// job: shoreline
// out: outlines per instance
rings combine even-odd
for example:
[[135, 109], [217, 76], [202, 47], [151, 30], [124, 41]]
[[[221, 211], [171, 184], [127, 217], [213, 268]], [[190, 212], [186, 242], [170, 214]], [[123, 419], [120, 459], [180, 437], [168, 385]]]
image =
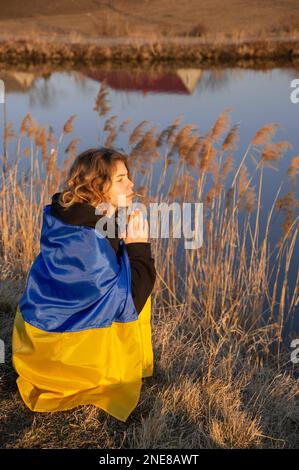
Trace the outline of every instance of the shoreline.
[[76, 41], [66, 40], [62, 42], [60, 38], [38, 39], [0, 39], [0, 63], [17, 65], [26, 64], [101, 64], [106, 62], [125, 63], [146, 63], [150, 64], [159, 63], [169, 64], [174, 62], [183, 64], [192, 63], [192, 65], [241, 65], [262, 65], [268, 62], [273, 62], [273, 65], [286, 65], [293, 66], [299, 64], [299, 37], [281, 39], [273, 38], [257, 39], [249, 38], [242, 40], [223, 39], [219, 41], [211, 42], [198, 38], [173, 38], [148, 39], [144, 38], [103, 38], [95, 40]]

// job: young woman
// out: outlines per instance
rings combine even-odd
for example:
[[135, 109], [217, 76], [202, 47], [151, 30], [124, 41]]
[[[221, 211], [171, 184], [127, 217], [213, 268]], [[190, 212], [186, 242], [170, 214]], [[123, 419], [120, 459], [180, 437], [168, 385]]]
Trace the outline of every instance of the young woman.
[[[142, 384], [142, 378], [153, 374], [153, 354], [151, 338], [151, 294], [155, 281], [156, 273], [148, 235], [148, 223], [141, 211], [132, 213], [127, 221], [127, 230], [119, 232], [118, 219], [121, 210], [129, 208], [134, 195], [126, 154], [114, 149], [102, 147], [89, 149], [77, 156], [70, 169], [62, 191], [53, 195], [51, 204], [44, 206], [42, 231], [40, 241], [40, 252], [33, 262], [27, 278], [26, 287], [17, 308], [12, 337], [13, 366], [18, 374], [17, 383], [23, 401], [34, 412], [67, 410], [82, 404], [93, 404], [120, 420], [125, 422], [138, 403]], [[107, 228], [108, 221], [115, 221], [115, 236], [105, 235], [105, 231], [98, 228], [100, 222], [105, 222], [101, 217], [106, 217], [106, 222], [100, 226]], [[109, 204], [105, 215], [98, 213], [97, 209], [101, 203]]]

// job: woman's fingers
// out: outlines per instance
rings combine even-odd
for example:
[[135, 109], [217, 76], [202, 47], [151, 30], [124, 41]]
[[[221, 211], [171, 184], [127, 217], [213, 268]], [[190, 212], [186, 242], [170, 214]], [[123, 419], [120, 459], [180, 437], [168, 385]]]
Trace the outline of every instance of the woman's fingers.
[[141, 214], [137, 213], [138, 214], [134, 217], [133, 221], [134, 231], [136, 234], [137, 236], [137, 232], [141, 231], [140, 230], [140, 224]]
[[143, 213], [138, 210], [134, 210], [130, 216], [128, 224], [128, 235], [131, 237], [146, 237], [148, 232], [148, 224], [146, 218], [143, 217]]
[[149, 227], [148, 222], [146, 218], [144, 218], [144, 232], [146, 236], [147, 238], [149, 234]]

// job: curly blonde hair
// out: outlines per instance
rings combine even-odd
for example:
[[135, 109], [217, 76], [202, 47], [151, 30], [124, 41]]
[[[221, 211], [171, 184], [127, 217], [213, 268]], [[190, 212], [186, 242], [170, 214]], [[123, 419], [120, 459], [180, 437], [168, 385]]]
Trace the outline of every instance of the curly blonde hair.
[[64, 183], [63, 188], [59, 197], [59, 202], [62, 207], [68, 208], [77, 202], [86, 202], [95, 207], [100, 203], [106, 201], [105, 194], [109, 189], [112, 183], [112, 176], [116, 167], [116, 162], [121, 161], [125, 164], [130, 178], [130, 173], [128, 165], [128, 155], [121, 151], [114, 148], [100, 147], [98, 148], [89, 148], [78, 155], [72, 164], [69, 170], [68, 175]]

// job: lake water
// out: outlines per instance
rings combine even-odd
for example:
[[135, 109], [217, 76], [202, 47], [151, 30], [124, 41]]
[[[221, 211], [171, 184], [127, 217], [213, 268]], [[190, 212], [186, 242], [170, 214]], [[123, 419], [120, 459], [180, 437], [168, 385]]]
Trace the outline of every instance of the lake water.
[[[128, 136], [137, 124], [144, 120], [149, 120], [149, 128], [157, 124], [160, 131], [172, 123], [177, 117], [182, 116], [181, 126], [191, 123], [197, 125], [202, 135], [211, 128], [219, 115], [226, 108], [233, 108], [231, 115], [231, 126], [240, 122], [238, 146], [235, 155], [235, 166], [237, 166], [252, 138], [258, 129], [268, 123], [276, 123], [281, 125], [274, 140], [288, 140], [293, 146], [279, 164], [279, 171], [265, 169], [261, 225], [265, 221], [277, 190], [283, 180], [283, 185], [280, 196], [286, 194], [290, 189], [286, 172], [292, 158], [299, 153], [299, 104], [293, 104], [290, 99], [292, 79], [299, 78], [299, 70], [289, 69], [254, 70], [237, 68], [210, 69], [174, 68], [153, 70], [147, 69], [135, 71], [128, 68], [111, 69], [99, 68], [59, 71], [41, 74], [33, 69], [27, 71], [1, 70], [0, 77], [5, 82], [7, 122], [11, 122], [16, 132], [27, 111], [40, 124], [47, 127], [51, 125], [57, 137], [65, 122], [71, 115], [75, 114], [74, 131], [65, 138], [64, 149], [72, 138], [80, 138], [78, 151], [104, 143], [99, 130], [108, 116], [116, 115], [119, 124], [126, 119], [131, 118], [127, 133], [119, 134], [115, 146], [127, 148]], [[103, 80], [108, 84], [110, 110], [107, 116], [101, 118], [94, 109], [95, 101]], [[299, 241], [297, 241], [296, 252], [290, 271], [289, 286], [293, 288], [298, 274], [299, 248]], [[270, 239], [274, 242], [280, 234], [280, 216], [276, 216], [277, 225], [272, 228]]]

